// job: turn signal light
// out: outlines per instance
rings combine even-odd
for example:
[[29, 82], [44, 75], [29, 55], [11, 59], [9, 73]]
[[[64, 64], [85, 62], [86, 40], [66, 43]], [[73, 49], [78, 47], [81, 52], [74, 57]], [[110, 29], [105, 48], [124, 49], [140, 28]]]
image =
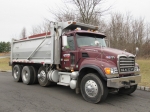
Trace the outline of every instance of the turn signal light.
[[106, 68], [104, 69], [106, 74], [109, 75], [111, 74], [111, 68]]

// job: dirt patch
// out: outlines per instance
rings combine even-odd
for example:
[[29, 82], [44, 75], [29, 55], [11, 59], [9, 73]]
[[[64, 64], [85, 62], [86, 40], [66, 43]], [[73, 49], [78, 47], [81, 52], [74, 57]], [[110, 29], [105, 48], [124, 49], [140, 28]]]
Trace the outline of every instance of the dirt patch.
[[10, 52], [6, 52], [8, 53], [0, 53], [0, 56], [9, 56], [10, 54]]

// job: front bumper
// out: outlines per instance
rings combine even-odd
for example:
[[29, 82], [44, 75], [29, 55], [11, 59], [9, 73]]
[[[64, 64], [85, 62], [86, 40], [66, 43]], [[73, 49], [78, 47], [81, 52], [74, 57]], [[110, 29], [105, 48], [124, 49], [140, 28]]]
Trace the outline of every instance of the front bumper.
[[107, 87], [118, 88], [129, 86], [135, 85], [141, 82], [141, 75], [136, 75], [138, 76], [132, 76], [117, 78], [107, 79]]

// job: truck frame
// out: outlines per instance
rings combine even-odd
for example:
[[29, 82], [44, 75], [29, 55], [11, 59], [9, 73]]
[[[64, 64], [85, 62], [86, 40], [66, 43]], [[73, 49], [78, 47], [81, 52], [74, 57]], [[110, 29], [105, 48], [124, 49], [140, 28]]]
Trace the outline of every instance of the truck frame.
[[102, 33], [97, 32], [98, 27], [96, 26], [80, 23], [73, 21], [66, 22], [50, 22], [50, 28], [48, 32], [34, 35], [18, 40], [12, 38], [11, 47], [10, 66], [12, 66], [12, 74], [14, 81], [18, 82], [22, 82], [27, 85], [38, 83], [43, 87], [48, 86], [55, 84], [66, 86], [70, 86], [70, 88], [75, 90], [77, 94], [81, 92], [84, 99], [89, 102], [94, 103], [98, 103], [105, 100], [109, 92], [116, 91], [120, 93], [127, 94], [131, 94], [136, 90], [137, 86], [141, 79], [140, 70], [138, 65], [135, 61], [136, 55], [123, 51], [107, 47], [105, 41], [106, 36]]

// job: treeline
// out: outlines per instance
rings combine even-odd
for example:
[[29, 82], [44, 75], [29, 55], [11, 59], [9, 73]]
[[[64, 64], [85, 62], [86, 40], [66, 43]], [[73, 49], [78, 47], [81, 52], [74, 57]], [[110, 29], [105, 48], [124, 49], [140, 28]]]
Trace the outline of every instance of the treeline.
[[150, 24], [144, 22], [144, 19], [140, 18], [141, 19], [134, 19], [129, 13], [126, 15], [121, 14], [117, 13], [113, 13], [110, 18], [109, 22], [104, 21], [105, 27], [102, 26], [100, 31], [104, 30], [104, 32], [109, 40], [110, 42], [111, 47], [123, 50], [125, 50], [131, 53], [135, 54], [135, 48], [138, 47], [140, 51], [139, 51], [138, 55], [139, 57], [150, 58]]
[[[145, 22], [143, 18], [135, 19], [129, 12], [125, 15], [120, 13], [115, 13], [104, 15], [109, 11], [110, 13], [111, 9], [111, 6], [102, 10], [103, 4], [106, 3], [104, 0], [70, 0], [70, 2], [65, 3], [65, 0], [64, 0], [65, 4], [66, 7], [61, 7], [56, 9], [54, 8], [50, 8], [50, 13], [54, 15], [56, 21], [69, 21], [71, 20], [88, 24], [99, 26], [99, 32], [105, 33], [104, 34], [108, 37], [106, 37], [110, 42], [110, 47], [117, 48], [117, 49], [126, 50], [128, 52], [135, 54], [135, 48], [138, 47], [140, 51], [139, 51], [138, 57], [150, 58], [150, 24], [146, 23]], [[46, 32], [49, 27], [50, 20], [46, 20], [42, 25], [34, 26], [31, 32], [31, 34], [35, 34], [39, 33]], [[21, 37], [25, 37], [26, 29], [24, 28], [21, 33]], [[68, 6], [72, 5], [71, 6], [71, 7]]]
[[0, 53], [9, 52], [11, 48], [10, 46], [10, 42], [0, 42]]

